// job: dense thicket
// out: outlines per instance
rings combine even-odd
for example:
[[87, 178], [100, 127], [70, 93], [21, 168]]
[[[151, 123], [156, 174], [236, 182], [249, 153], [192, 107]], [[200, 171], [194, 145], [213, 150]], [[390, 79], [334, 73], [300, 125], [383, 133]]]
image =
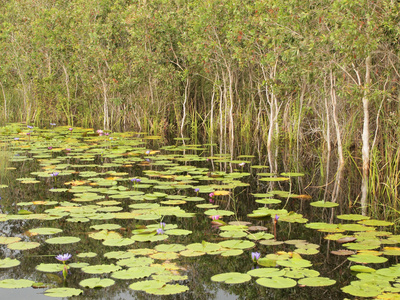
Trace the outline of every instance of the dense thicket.
[[[51, 122], [116, 129], [147, 130], [157, 134], [166, 130], [202, 132], [232, 142], [239, 137], [244, 143], [256, 138], [264, 140], [268, 150], [278, 138], [295, 146], [304, 143], [337, 153], [340, 169], [349, 153], [356, 165], [363, 169], [363, 178], [383, 175], [397, 172], [399, 163], [399, 94], [400, 6], [397, 0], [336, 0], [326, 1], [282, 0], [205, 0], [201, 1], [171, 0], [0, 0], [0, 84], [4, 120], [44, 124]], [[384, 183], [397, 191], [397, 176], [393, 183]]]

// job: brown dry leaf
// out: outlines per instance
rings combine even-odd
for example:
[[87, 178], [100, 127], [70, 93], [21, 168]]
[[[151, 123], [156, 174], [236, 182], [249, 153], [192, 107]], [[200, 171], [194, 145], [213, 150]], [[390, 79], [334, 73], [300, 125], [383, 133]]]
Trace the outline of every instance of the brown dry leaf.
[[343, 256], [346, 256], [356, 254], [356, 252], [354, 251], [347, 250], [341, 249], [340, 250], [332, 251], [331, 250], [331, 254]]

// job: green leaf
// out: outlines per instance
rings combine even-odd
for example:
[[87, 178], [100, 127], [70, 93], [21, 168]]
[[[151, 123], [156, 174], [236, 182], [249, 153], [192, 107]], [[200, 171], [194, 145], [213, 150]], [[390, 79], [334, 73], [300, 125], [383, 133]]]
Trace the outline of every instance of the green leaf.
[[254, 277], [269, 277], [284, 276], [286, 272], [285, 270], [281, 270], [277, 268], [261, 268], [257, 269], [254, 269], [247, 272], [247, 274], [248, 274]]
[[332, 202], [325, 202], [321, 200], [322, 201], [311, 202], [310, 205], [315, 207], [330, 208], [336, 207], [340, 204]]
[[6, 258], [4, 259], [0, 259], [0, 269], [13, 267], [16, 266], [20, 265], [20, 261], [16, 259]]
[[84, 273], [93, 274], [101, 274], [114, 272], [119, 270], [122, 268], [119, 266], [117, 266], [113, 264], [105, 265], [107, 264], [102, 264], [100, 265], [95, 265], [84, 267], [81, 269]]
[[0, 288], [7, 288], [11, 289], [20, 288], [24, 288], [31, 287], [34, 282], [34, 281], [23, 279], [5, 279], [0, 281]]
[[294, 287], [297, 284], [295, 280], [288, 278], [280, 277], [276, 277], [268, 278], [264, 277], [256, 280], [256, 283], [263, 286], [270, 288], [281, 289]]
[[63, 236], [65, 237], [59, 237], [47, 239], [45, 242], [49, 244], [69, 244], [79, 242], [81, 239], [77, 237], [67, 236]]
[[250, 241], [242, 240], [228, 240], [226, 241], [220, 242], [219, 245], [226, 248], [237, 249], [247, 249], [251, 248], [255, 246], [255, 243]]
[[40, 243], [34, 242], [17, 242], [15, 243], [9, 244], [6, 246], [10, 249], [15, 250], [26, 250], [36, 248], [40, 246]]
[[302, 285], [314, 287], [328, 286], [332, 285], [336, 283], [336, 281], [329, 278], [323, 277], [311, 277], [313, 278], [308, 278], [300, 279], [298, 282], [299, 285]]
[[156, 288], [146, 289], [145, 291], [150, 294], [157, 295], [170, 295], [175, 294], [182, 293], [190, 289], [186, 286], [177, 284], [174, 285], [170, 284], [166, 284], [159, 288], [154, 287]]
[[162, 287], [166, 284], [164, 282], [153, 280], [144, 280], [146, 281], [141, 281], [133, 283], [134, 284], [129, 285], [129, 288], [133, 290], [146, 291], [149, 289], [157, 289]]
[[42, 228], [38, 228], [30, 229], [29, 232], [44, 235], [50, 235], [59, 233], [63, 231], [63, 230], [57, 228], [53, 228], [41, 227]]
[[114, 280], [106, 278], [103, 279], [99, 278], [89, 278], [91, 279], [86, 279], [79, 282], [79, 286], [80, 285], [83, 287], [95, 289], [93, 288], [102, 288], [112, 286], [115, 282]]
[[63, 297], [61, 298], [68, 297], [77, 296], [84, 292], [82, 291], [84, 290], [72, 288], [53, 288], [45, 291], [45, 295], [51, 297]]
[[223, 282], [229, 284], [234, 284], [243, 283], [248, 281], [252, 278], [251, 277], [250, 275], [236, 272], [230, 272], [228, 273], [224, 273], [212, 276], [211, 279], [213, 281], [219, 282]]
[[179, 244], [159, 244], [161, 245], [157, 245], [154, 249], [160, 252], [177, 252], [185, 250], [187, 248], [183, 245]]

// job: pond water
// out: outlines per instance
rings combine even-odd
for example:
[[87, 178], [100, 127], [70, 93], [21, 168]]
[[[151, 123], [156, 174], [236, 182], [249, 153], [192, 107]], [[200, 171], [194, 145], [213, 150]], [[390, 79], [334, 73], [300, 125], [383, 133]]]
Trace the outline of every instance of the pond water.
[[252, 156], [219, 153], [213, 144], [196, 145], [178, 138], [173, 145], [164, 145], [160, 137], [131, 132], [121, 133], [96, 132], [92, 129], [57, 127], [47, 129], [29, 128], [19, 123], [0, 129], [1, 144], [0, 185], [1, 208], [0, 221], [0, 245], [2, 252], [0, 259], [0, 298], [21, 299], [27, 297], [34, 299], [73, 297], [78, 299], [235, 299], [336, 299], [379, 296], [383, 299], [393, 299], [400, 290], [400, 268], [397, 264], [399, 236], [394, 233], [393, 223], [351, 213], [348, 209], [309, 196], [296, 184], [301, 177], [307, 182], [307, 174], [287, 170], [271, 173], [268, 165], [261, 164]]

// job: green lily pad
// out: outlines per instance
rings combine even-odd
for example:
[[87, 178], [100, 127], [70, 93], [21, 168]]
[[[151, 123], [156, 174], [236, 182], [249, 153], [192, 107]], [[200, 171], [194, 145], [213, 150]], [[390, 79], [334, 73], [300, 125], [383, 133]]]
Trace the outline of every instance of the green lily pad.
[[84, 253], [80, 253], [76, 255], [77, 257], [82, 258], [89, 258], [96, 257], [97, 255], [97, 253], [93, 252], [82, 252]]
[[256, 283], [263, 286], [270, 288], [280, 289], [289, 288], [293, 287], [297, 285], [297, 282], [294, 280], [289, 278], [279, 277], [273, 277], [269, 278], [263, 277], [256, 280]]
[[30, 229], [29, 232], [44, 235], [50, 235], [59, 233], [63, 231], [63, 230], [57, 228], [53, 228], [41, 227], [43, 228], [38, 228]]
[[161, 245], [157, 245], [154, 249], [160, 252], [177, 252], [185, 250], [187, 248], [183, 245], [179, 244], [159, 244]]
[[92, 229], [97, 230], [116, 230], [121, 228], [121, 226], [117, 224], [102, 224], [100, 225], [95, 225], [91, 226]]
[[85, 267], [84, 266], [81, 270], [85, 273], [92, 274], [101, 274], [115, 272], [121, 269], [121, 267], [113, 264], [108, 264], [110, 265], [104, 264], [100, 264], [102, 265], [93, 265]]
[[43, 272], [58, 272], [63, 271], [64, 267], [64, 264], [54, 263], [42, 263], [36, 266], [36, 270]]
[[304, 259], [294, 258], [290, 258], [292, 259], [284, 260], [279, 260], [278, 259], [277, 264], [285, 267], [296, 268], [304, 268], [311, 267], [312, 265], [310, 261]]
[[361, 265], [354, 265], [350, 267], [350, 270], [354, 272], [367, 273], [377, 272], [376, 271], [376, 270], [370, 267], [365, 266]]
[[281, 270], [277, 268], [261, 268], [257, 269], [254, 269], [247, 272], [247, 274], [248, 274], [254, 277], [269, 277], [284, 276], [286, 272], [285, 270]]
[[358, 221], [370, 219], [370, 217], [360, 215], [356, 214], [345, 214], [341, 215], [335, 216], [339, 219], [353, 221]]
[[372, 226], [390, 226], [395, 225], [393, 224], [395, 223], [381, 220], [369, 220], [371, 219], [367, 220], [359, 221], [358, 223], [363, 225]]
[[247, 249], [251, 248], [255, 246], [255, 243], [250, 241], [242, 240], [228, 240], [226, 241], [220, 242], [219, 245], [226, 248], [237, 249]]
[[129, 285], [129, 288], [133, 290], [146, 291], [149, 289], [155, 289], [162, 288], [165, 284], [164, 282], [155, 280], [144, 280], [146, 281], [141, 281], [133, 283], [134, 284]]
[[232, 250], [223, 251], [221, 254], [221, 256], [225, 257], [232, 256], [237, 256], [242, 254], [243, 252], [243, 250], [239, 249], [230, 249]]
[[210, 216], [220, 215], [221, 216], [229, 216], [234, 215], [234, 212], [225, 210], [222, 210], [210, 209], [206, 211], [203, 213]]
[[340, 289], [344, 292], [357, 297], [375, 297], [379, 295], [383, 290], [383, 288], [376, 286], [372, 285], [368, 282], [362, 283], [357, 283], [357, 285], [355, 280], [351, 284]]
[[336, 281], [332, 279], [324, 277], [313, 277], [311, 278], [304, 278], [299, 280], [298, 283], [300, 285], [310, 286], [313, 287], [328, 286], [332, 285], [336, 283]]
[[36, 248], [40, 246], [40, 243], [34, 242], [15, 242], [17, 243], [8, 244], [7, 247], [12, 250], [25, 250], [32, 249]]
[[6, 268], [8, 268], [20, 265], [20, 261], [16, 259], [6, 258], [4, 259], [0, 259], [0, 267], [1, 269]]
[[155, 295], [168, 295], [177, 294], [185, 292], [190, 289], [188, 287], [183, 285], [177, 284], [171, 285], [173, 284], [166, 284], [159, 288], [155, 287], [150, 289], [145, 290], [147, 293]]
[[69, 244], [79, 242], [81, 239], [77, 237], [69, 236], [65, 236], [63, 237], [59, 237], [47, 239], [45, 242], [49, 244]]
[[125, 280], [138, 279], [148, 277], [152, 275], [152, 274], [156, 272], [154, 268], [145, 266], [143, 267], [134, 267], [124, 270], [117, 271], [112, 273], [111, 277], [115, 278], [116, 279], [121, 279]]
[[45, 296], [54, 297], [63, 297], [61, 298], [68, 297], [77, 296], [84, 292], [82, 291], [84, 290], [73, 288], [53, 288], [45, 291]]
[[9, 244], [17, 242], [21, 240], [21, 238], [19, 237], [0, 237], [0, 244]]
[[151, 258], [147, 257], [130, 257], [132, 258], [122, 259], [117, 262], [118, 265], [123, 266], [130, 267], [128, 268], [134, 267], [138, 267], [147, 266], [153, 263], [155, 261]]
[[86, 279], [79, 282], [79, 285], [83, 286], [81, 287], [93, 288], [91, 289], [98, 288], [102, 288], [112, 286], [115, 282], [114, 280], [107, 278], [102, 278], [104, 279], [98, 278], [89, 278], [91, 279]]
[[183, 229], [170, 229], [172, 230], [167, 230], [164, 232], [168, 235], [180, 236], [184, 236], [188, 235], [192, 233], [192, 231]]
[[5, 279], [0, 281], [0, 288], [7, 288], [11, 289], [20, 288], [24, 288], [31, 287], [35, 282], [30, 280], [22, 279]]
[[384, 263], [388, 260], [387, 258], [373, 255], [360, 254], [356, 254], [349, 257], [348, 256], [348, 260], [359, 263]]
[[236, 272], [230, 272], [228, 273], [224, 273], [212, 276], [211, 279], [212, 281], [219, 282], [223, 282], [229, 284], [234, 284], [243, 283], [248, 281], [252, 278], [251, 277], [250, 275]]
[[135, 242], [133, 239], [127, 238], [121, 238], [117, 239], [107, 239], [103, 241], [103, 245], [110, 246], [115, 246], [119, 247], [126, 246], [133, 244]]
[[310, 205], [315, 207], [330, 208], [336, 207], [340, 205], [338, 203], [330, 202], [325, 202], [321, 200], [322, 201], [311, 202]]

